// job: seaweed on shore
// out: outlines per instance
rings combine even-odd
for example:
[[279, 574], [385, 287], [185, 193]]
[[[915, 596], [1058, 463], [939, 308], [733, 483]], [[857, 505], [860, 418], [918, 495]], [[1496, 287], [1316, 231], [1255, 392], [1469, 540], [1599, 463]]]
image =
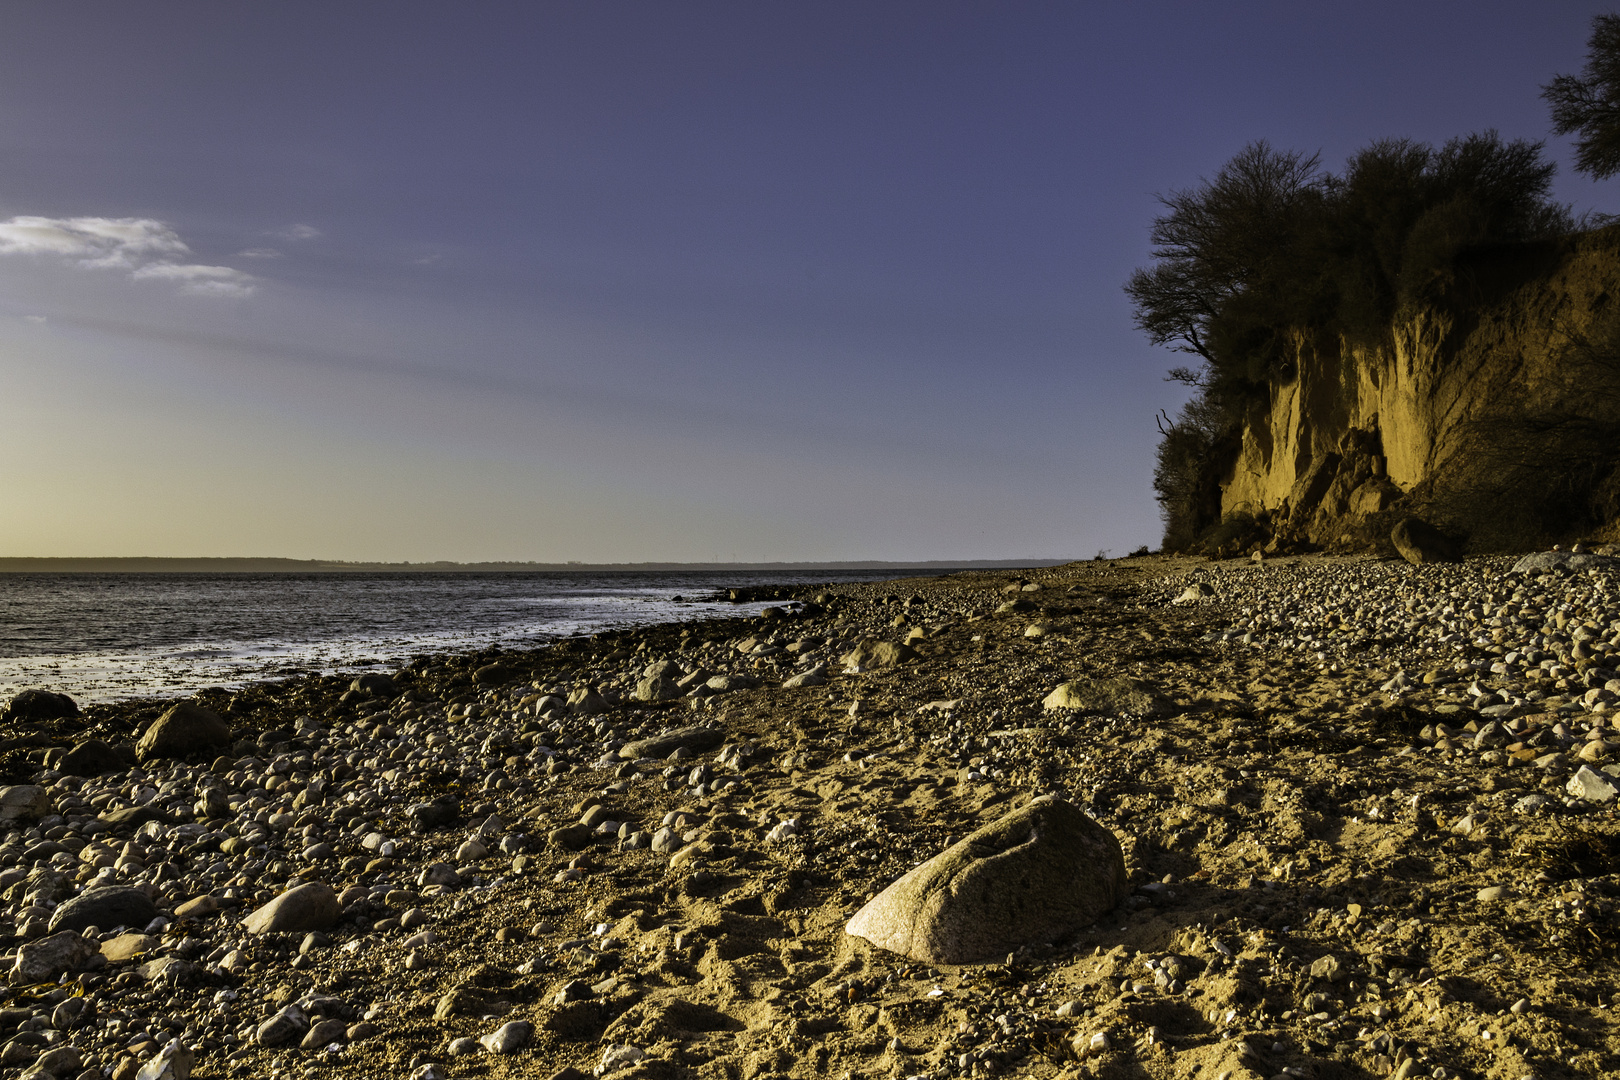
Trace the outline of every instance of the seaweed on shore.
[[1620, 834], [1591, 831], [1580, 831], [1566, 839], [1527, 853], [1530, 862], [1553, 881], [1582, 880], [1620, 874]]

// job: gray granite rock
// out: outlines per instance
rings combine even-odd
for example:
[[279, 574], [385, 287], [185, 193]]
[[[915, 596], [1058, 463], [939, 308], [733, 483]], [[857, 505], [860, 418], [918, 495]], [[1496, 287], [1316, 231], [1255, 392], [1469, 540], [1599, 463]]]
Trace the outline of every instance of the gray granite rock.
[[817, 665], [808, 670], [785, 680], [782, 684], [782, 689], [792, 689], [823, 686], [827, 683], [826, 665]]
[[0, 789], [0, 826], [9, 827], [36, 822], [51, 811], [52, 805], [48, 794], [44, 788], [36, 785], [16, 785]]
[[1613, 801], [1620, 792], [1611, 779], [1582, 765], [1567, 783], [1566, 789], [1569, 794], [1584, 801], [1598, 803], [1607, 803]]
[[54, 981], [61, 975], [75, 970], [99, 950], [97, 945], [74, 931], [64, 931], [36, 941], [24, 944], [19, 950], [13, 967], [9, 975], [9, 982], [15, 985], [27, 985]]
[[250, 933], [259, 934], [275, 932], [302, 932], [324, 929], [333, 925], [341, 915], [341, 907], [336, 894], [331, 887], [321, 882], [311, 882], [290, 889], [256, 910], [243, 920], [242, 926]]
[[1554, 571], [1574, 571], [1595, 568], [1609, 568], [1620, 564], [1620, 560], [1599, 554], [1562, 551], [1549, 551], [1528, 554], [1520, 558], [1514, 565], [1511, 572], [1521, 574]]
[[999, 959], [1025, 945], [1050, 942], [1093, 922], [1124, 900], [1127, 879], [1119, 840], [1072, 804], [1047, 796], [980, 829], [904, 876], [863, 907], [848, 924], [847, 932], [880, 947], [926, 963], [964, 964]]
[[695, 753], [708, 750], [720, 745], [725, 740], [725, 731], [710, 727], [687, 727], [625, 744], [619, 751], [621, 759], [636, 760], [647, 758], [663, 758], [682, 746]]
[[288, 1005], [272, 1016], [260, 1023], [255, 1030], [255, 1040], [260, 1046], [272, 1048], [288, 1045], [301, 1040], [310, 1025], [308, 1017], [295, 1005]]
[[79, 931], [94, 926], [107, 932], [120, 925], [137, 931], [144, 929], [157, 915], [156, 905], [142, 889], [126, 886], [103, 886], [89, 889], [59, 905], [51, 916], [50, 927], [52, 931], [68, 930]]
[[147, 728], [136, 745], [136, 757], [141, 763], [164, 758], [183, 758], [216, 750], [231, 743], [231, 733], [224, 721], [214, 712], [192, 702], [182, 701], [171, 707]]

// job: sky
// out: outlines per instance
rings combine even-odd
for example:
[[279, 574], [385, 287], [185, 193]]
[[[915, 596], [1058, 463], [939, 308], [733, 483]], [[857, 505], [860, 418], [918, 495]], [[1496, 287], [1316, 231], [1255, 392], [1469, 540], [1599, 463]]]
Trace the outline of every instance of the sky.
[[364, 560], [709, 561], [1082, 557], [1157, 544], [1161, 528], [1151, 486], [1156, 414], [1185, 400], [1163, 374], [1184, 359], [1144, 342], [1120, 285], [1147, 257], [1157, 194], [1194, 185], [1253, 139], [1320, 153], [1330, 169], [1375, 137], [1437, 141], [1484, 128], [1549, 143], [1560, 200], [1620, 212], [1615, 186], [1574, 174], [1569, 141], [1551, 139], [1541, 84], [1581, 68], [1590, 21], [1606, 4], [1568, 2], [1155, 3], [1059, 2], [658, 3], [174, 2], [12, 0], [0, 39], [0, 556], [273, 556]]

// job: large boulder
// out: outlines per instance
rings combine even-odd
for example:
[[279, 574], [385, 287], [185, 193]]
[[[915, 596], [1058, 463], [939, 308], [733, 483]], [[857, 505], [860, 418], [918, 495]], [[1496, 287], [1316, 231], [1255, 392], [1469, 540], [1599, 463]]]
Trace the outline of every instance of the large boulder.
[[509, 681], [515, 676], [515, 672], [500, 662], [495, 662], [478, 667], [473, 674], [474, 682], [483, 685], [500, 685]]
[[634, 700], [644, 702], [658, 702], [676, 699], [683, 696], [684, 691], [676, 682], [661, 675], [644, 677], [636, 685], [631, 695]]
[[242, 921], [242, 925], [248, 932], [256, 934], [275, 932], [302, 932], [324, 930], [336, 923], [342, 911], [338, 896], [330, 886], [320, 882], [311, 882], [292, 888], [254, 911]]
[[606, 712], [612, 707], [604, 696], [593, 686], [578, 687], [568, 695], [566, 706], [571, 713], [581, 716], [590, 716]]
[[674, 662], [668, 659], [660, 659], [651, 662], [642, 670], [641, 677], [645, 679], [655, 679], [660, 678], [678, 682], [687, 674]]
[[1289, 496], [1289, 504], [1296, 515], [1312, 512], [1323, 499], [1337, 475], [1343, 457], [1335, 452], [1328, 452], [1317, 457], [1303, 474], [1297, 477]]
[[1566, 791], [1576, 798], [1587, 802], [1606, 803], [1615, 800], [1620, 791], [1610, 777], [1593, 771], [1583, 764], [1566, 784]]
[[1456, 562], [1460, 557], [1459, 546], [1454, 540], [1420, 518], [1408, 517], [1396, 524], [1391, 533], [1391, 542], [1403, 559], [1414, 565], [1442, 562]]
[[842, 663], [848, 668], [863, 670], [892, 667], [916, 659], [918, 655], [915, 650], [906, 645], [867, 639], [841, 657]]
[[35, 785], [15, 785], [0, 789], [0, 827], [13, 827], [20, 824], [30, 824], [52, 812], [53, 805], [45, 788]]
[[38, 689], [28, 689], [16, 694], [10, 701], [0, 718], [14, 723], [50, 720], [76, 716], [79, 712], [77, 705], [69, 695]]
[[89, 889], [59, 905], [53, 913], [49, 925], [50, 931], [71, 930], [77, 932], [93, 926], [107, 932], [118, 926], [142, 930], [157, 916], [157, 909], [152, 899], [141, 889], [124, 886], [106, 886]]
[[398, 692], [397, 684], [393, 677], [383, 672], [368, 672], [359, 675], [350, 683], [350, 690], [382, 697], [392, 696]]
[[789, 678], [782, 683], [782, 689], [791, 689], [817, 687], [824, 685], [828, 682], [825, 665], [818, 664], [807, 670]]
[[686, 727], [625, 744], [619, 751], [619, 757], [632, 761], [647, 758], [665, 758], [676, 750], [683, 747], [696, 754], [718, 746], [725, 740], [725, 733], [721, 729], [706, 727]]
[[284, 1006], [279, 1012], [259, 1023], [255, 1030], [255, 1041], [262, 1047], [273, 1048], [287, 1045], [301, 1040], [310, 1027], [309, 1017], [295, 1004]]
[[218, 714], [193, 702], [183, 701], [171, 707], [147, 728], [136, 745], [137, 760], [142, 763], [160, 758], [184, 758], [197, 754], [212, 751], [230, 744], [232, 740], [230, 729]]
[[1101, 679], [1081, 678], [1060, 684], [1042, 702], [1047, 711], [1063, 709], [1111, 715], [1131, 714], [1148, 716], [1165, 714], [1173, 709], [1172, 703], [1143, 682], [1126, 677]]
[[7, 979], [13, 985], [30, 985], [56, 981], [62, 975], [75, 970], [99, 950], [98, 945], [73, 931], [66, 931], [22, 945]]
[[1560, 551], [1548, 551], [1528, 554], [1520, 558], [1514, 565], [1511, 572], [1518, 574], [1538, 573], [1550, 571], [1576, 571], [1596, 568], [1605, 569], [1613, 567], [1620, 561], [1612, 557], [1592, 553]]
[[1044, 797], [980, 829], [899, 879], [857, 912], [846, 931], [884, 949], [928, 964], [965, 964], [999, 960], [1023, 946], [1051, 942], [1091, 924], [1122, 901], [1127, 891], [1123, 855], [1118, 839], [1076, 807], [1054, 797]]
[[1372, 477], [1354, 489], [1349, 498], [1349, 509], [1358, 515], [1369, 516], [1383, 512], [1402, 496], [1402, 491], [1385, 477]]

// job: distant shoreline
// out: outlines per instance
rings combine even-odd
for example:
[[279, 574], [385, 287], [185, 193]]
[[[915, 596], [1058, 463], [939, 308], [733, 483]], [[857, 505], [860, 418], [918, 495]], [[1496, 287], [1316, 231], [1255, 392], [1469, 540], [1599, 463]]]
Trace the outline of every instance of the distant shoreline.
[[149, 573], [161, 574], [256, 573], [314, 574], [335, 573], [459, 573], [522, 572], [547, 573], [658, 572], [729, 572], [893, 570], [976, 570], [1050, 567], [1077, 560], [1070, 559], [885, 561], [721, 563], [646, 562], [639, 563], [439, 562], [416, 563], [358, 562], [238, 557], [196, 558], [145, 557], [66, 558], [37, 557], [0, 557], [0, 574], [31, 573]]

